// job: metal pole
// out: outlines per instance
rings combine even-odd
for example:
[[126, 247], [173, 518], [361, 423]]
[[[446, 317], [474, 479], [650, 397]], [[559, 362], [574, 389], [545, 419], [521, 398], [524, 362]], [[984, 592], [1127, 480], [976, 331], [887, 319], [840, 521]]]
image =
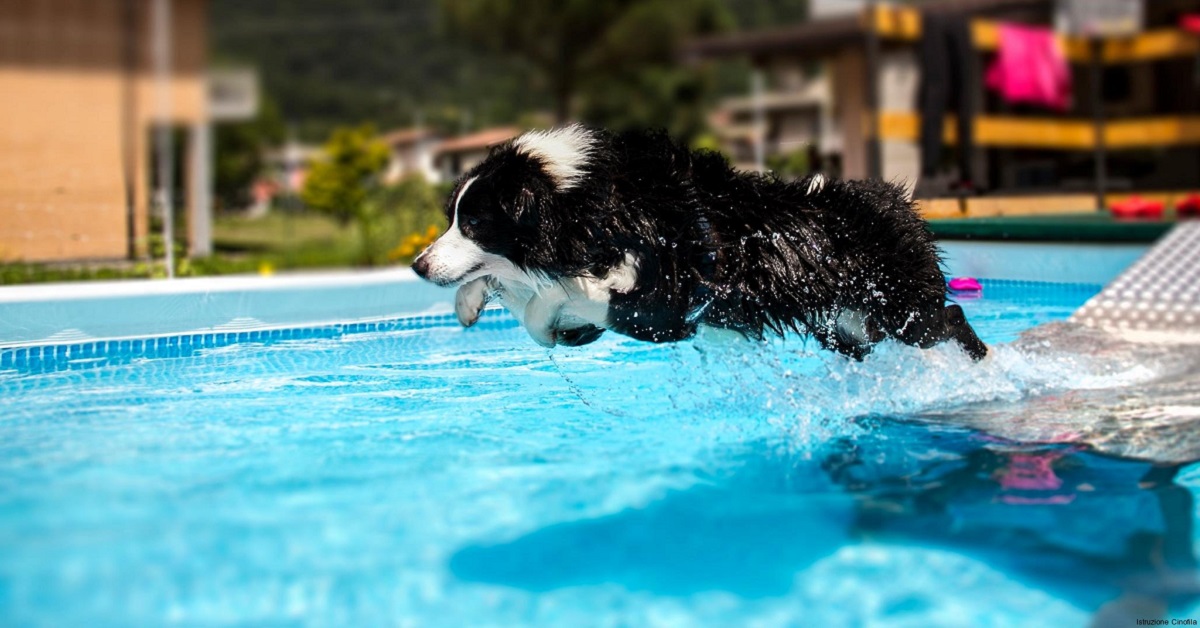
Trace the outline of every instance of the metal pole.
[[190, 170], [191, 195], [189, 221], [189, 256], [194, 257], [206, 257], [212, 255], [212, 207], [213, 171], [212, 131], [211, 124], [205, 120], [194, 122], [191, 128], [190, 151], [191, 155]]
[[766, 123], [765, 118], [764, 78], [762, 69], [755, 67], [752, 72], [752, 103], [754, 115], [754, 155], [756, 172], [766, 172], [765, 161]]
[[1106, 208], [1105, 197], [1107, 186], [1107, 151], [1105, 133], [1105, 116], [1103, 98], [1103, 43], [1100, 38], [1096, 38], [1091, 41], [1090, 52], [1091, 88], [1090, 93], [1093, 115], [1095, 140], [1094, 147], [1094, 180], [1097, 210], [1102, 211]]
[[171, 35], [170, 31], [171, 11], [170, 0], [155, 0], [153, 28], [154, 53], [158, 96], [158, 122], [156, 130], [157, 162], [159, 190], [157, 194], [163, 218], [163, 236], [167, 278], [174, 278], [174, 224], [172, 191], [173, 181], [173, 138], [170, 124], [172, 115], [171, 90], [171, 62], [170, 49]]
[[136, 187], [141, 183], [137, 179], [137, 149], [139, 145], [137, 117], [138, 45], [140, 39], [137, 27], [137, 6], [134, 0], [123, 0], [123, 52], [122, 125], [121, 130], [123, 181], [125, 195], [127, 252], [128, 259], [132, 260], [137, 257]]
[[878, 178], [882, 177], [881, 148], [878, 131], [879, 97], [878, 83], [881, 54], [881, 43], [877, 28], [877, 14], [878, 6], [876, 0], [868, 0], [866, 10], [868, 15], [866, 30], [865, 55], [865, 66], [866, 82], [864, 95], [867, 121], [865, 131], [866, 139], [867, 173], [869, 178]]

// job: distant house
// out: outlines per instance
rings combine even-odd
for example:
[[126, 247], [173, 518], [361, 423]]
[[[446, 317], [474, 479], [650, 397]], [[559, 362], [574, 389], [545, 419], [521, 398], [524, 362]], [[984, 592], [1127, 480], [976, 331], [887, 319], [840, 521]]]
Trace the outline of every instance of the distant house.
[[253, 191], [253, 205], [247, 208], [251, 216], [265, 214], [281, 194], [284, 202], [295, 202], [301, 193], [311, 165], [320, 158], [322, 151], [320, 146], [304, 144], [290, 138], [282, 147], [267, 151], [264, 156], [266, 174], [264, 178], [255, 183]]
[[429, 182], [436, 183], [441, 180], [441, 174], [434, 164], [435, 152], [441, 144], [441, 135], [434, 130], [423, 128], [409, 128], [392, 131], [379, 138], [389, 146], [390, 158], [384, 177], [386, 182], [393, 183], [409, 176], [419, 175]]
[[487, 157], [489, 150], [493, 147], [515, 137], [524, 131], [517, 127], [497, 127], [450, 139], [441, 143], [434, 152], [434, 167], [440, 175], [442, 181], [452, 181]]
[[[147, 254], [152, 181], [153, 132], [161, 98], [155, 82], [153, 3], [62, 0], [39, 0], [35, 2], [0, 2], [3, 42], [0, 51], [0, 171], [0, 261], [37, 261], [132, 258]], [[173, 0], [170, 5], [169, 123], [183, 139], [174, 199], [187, 209], [189, 251], [202, 256], [210, 251], [211, 131], [207, 76], [207, 0]]]
[[818, 153], [813, 156], [823, 161], [836, 161], [841, 151], [841, 136], [833, 110], [832, 90], [828, 75], [823, 73], [809, 76], [798, 70], [780, 81], [781, 85], [756, 97], [735, 97], [722, 100], [708, 120], [724, 152], [730, 156], [736, 168], [747, 170], [757, 169], [756, 154], [761, 147], [763, 159], [794, 154], [801, 151]]
[[311, 165], [320, 158], [322, 151], [320, 146], [303, 144], [294, 140], [290, 140], [279, 149], [268, 154], [268, 170], [275, 175], [282, 191], [292, 195], [300, 194]]

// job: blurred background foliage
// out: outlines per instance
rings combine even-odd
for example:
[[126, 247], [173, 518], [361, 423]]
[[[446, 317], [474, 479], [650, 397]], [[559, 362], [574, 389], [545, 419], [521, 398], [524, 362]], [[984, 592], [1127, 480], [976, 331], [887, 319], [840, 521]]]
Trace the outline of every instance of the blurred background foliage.
[[[639, 126], [671, 127], [676, 120], [672, 113], [700, 105], [701, 70], [677, 66], [676, 51], [685, 37], [731, 29], [733, 20], [720, 0], [531, 0], [511, 3], [482, 0], [440, 0], [447, 33], [475, 44], [484, 54], [489, 51], [518, 60], [532, 69], [536, 87], [551, 99], [556, 124], [577, 118], [610, 127]], [[696, 132], [693, 124], [679, 130]]]
[[[418, 121], [449, 134], [520, 121], [530, 111], [562, 112], [565, 107], [581, 120], [612, 127], [647, 125], [675, 128], [672, 104], [709, 101], [748, 90], [748, 68], [737, 62], [723, 64], [706, 77], [692, 76], [696, 70], [676, 68], [675, 45], [684, 38], [695, 34], [793, 24], [807, 17], [807, 0], [528, 0], [520, 2], [493, 0], [428, 0], [397, 3], [389, 0], [255, 0], [213, 0], [210, 8], [214, 62], [257, 66], [266, 94], [281, 106], [281, 114], [302, 140], [323, 141], [336, 126], [370, 121], [382, 129], [410, 126]], [[685, 122], [681, 131], [698, 125]]]
[[300, 196], [308, 208], [330, 215], [342, 224], [361, 219], [375, 210], [367, 208], [367, 200], [389, 158], [388, 146], [377, 139], [375, 127], [368, 124], [353, 128], [336, 128], [322, 149], [322, 154], [313, 164], [307, 176]]
[[214, 173], [215, 203], [218, 212], [241, 208], [251, 204], [251, 186], [266, 168], [263, 148], [278, 146], [284, 142], [286, 133], [285, 123], [279, 108], [273, 99], [264, 98], [255, 119], [245, 122], [218, 124], [215, 128], [215, 144], [218, 148], [215, 155]]
[[378, 137], [373, 125], [363, 125], [358, 127], [336, 129], [308, 173], [301, 194], [305, 207], [333, 218], [343, 227], [352, 223], [356, 227], [360, 245], [358, 263], [371, 266], [384, 263], [395, 242], [401, 237], [416, 232], [423, 232], [444, 222], [438, 187], [427, 183], [418, 176], [408, 177], [394, 184], [384, 184], [381, 179], [389, 158], [389, 149]]

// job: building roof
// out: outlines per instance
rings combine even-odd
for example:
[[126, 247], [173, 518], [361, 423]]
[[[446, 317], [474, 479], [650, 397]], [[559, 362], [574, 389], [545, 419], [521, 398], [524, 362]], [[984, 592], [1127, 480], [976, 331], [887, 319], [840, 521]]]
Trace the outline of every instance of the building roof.
[[[861, 14], [812, 21], [780, 28], [742, 32], [695, 39], [685, 44], [682, 52], [686, 59], [693, 60], [741, 55], [760, 56], [783, 54], [802, 56], [824, 55], [841, 46], [864, 43], [867, 32], [867, 17]], [[976, 15], [993, 15], [1049, 6], [1051, 0], [933, 0], [912, 6], [922, 11], [949, 12]]]
[[446, 140], [438, 147], [436, 152], [440, 154], [488, 149], [511, 139], [522, 133], [524, 129], [508, 126], [488, 129]]
[[828, 105], [832, 102], [832, 90], [828, 80], [810, 80], [801, 89], [789, 91], [771, 91], [763, 93], [759, 98], [748, 96], [730, 97], [722, 100], [718, 105], [720, 109], [733, 113], [752, 112], [758, 108], [760, 104], [765, 111], [816, 108]]
[[695, 39], [684, 46], [684, 56], [689, 59], [715, 58], [746, 54], [751, 56], [783, 52], [798, 54], [825, 51], [859, 40], [865, 33], [859, 15], [808, 22], [787, 27], [743, 32]]
[[385, 133], [379, 139], [391, 146], [412, 144], [425, 139], [436, 137], [440, 134], [431, 129], [422, 127], [412, 127], [408, 128], [398, 129]]

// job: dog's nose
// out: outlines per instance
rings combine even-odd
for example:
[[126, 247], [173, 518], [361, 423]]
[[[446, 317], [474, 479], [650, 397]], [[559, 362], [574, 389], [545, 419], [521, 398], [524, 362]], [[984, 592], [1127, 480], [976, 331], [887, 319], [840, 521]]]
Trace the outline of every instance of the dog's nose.
[[413, 262], [411, 266], [414, 271], [419, 276], [428, 280], [428, 274], [430, 269], [430, 265], [427, 257], [423, 256], [420, 256]]

